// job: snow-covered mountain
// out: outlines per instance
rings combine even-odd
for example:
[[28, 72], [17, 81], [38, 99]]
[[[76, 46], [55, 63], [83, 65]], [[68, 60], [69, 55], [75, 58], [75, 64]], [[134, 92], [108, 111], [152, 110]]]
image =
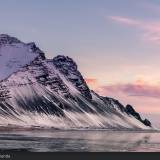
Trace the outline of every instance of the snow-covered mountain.
[[78, 70], [76, 63], [71, 58], [60, 55], [52, 59], [46, 59], [44, 53], [33, 43], [26, 44], [15, 38], [4, 34], [0, 36], [0, 126], [27, 127], [51, 127], [61, 129], [82, 129], [86, 128], [109, 129], [151, 129], [151, 124], [149, 120], [142, 120], [140, 115], [136, 112], [132, 106], [128, 105], [126, 107], [116, 100], [108, 97], [103, 97], [90, 90], [81, 74]]

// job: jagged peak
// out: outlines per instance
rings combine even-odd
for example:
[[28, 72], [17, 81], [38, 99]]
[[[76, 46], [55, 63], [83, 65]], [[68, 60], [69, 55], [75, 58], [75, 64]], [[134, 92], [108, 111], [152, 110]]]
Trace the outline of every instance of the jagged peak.
[[36, 42], [29, 42], [31, 43], [27, 43], [27, 44], [30, 48], [32, 51], [32, 52], [36, 52], [40, 54], [38, 55], [40, 55], [42, 59], [46, 59], [45, 54], [45, 53], [38, 48], [35, 43]]
[[17, 38], [9, 35], [7, 34], [0, 34], [0, 47], [2, 47], [4, 45], [19, 44], [21, 44], [29, 47], [32, 52], [37, 53], [41, 56], [42, 59], [45, 59], [45, 55], [43, 51], [42, 51], [36, 46], [35, 42], [25, 43], [21, 41]]
[[23, 43], [21, 41], [16, 38], [11, 36], [7, 34], [0, 34], [0, 45], [8, 44], [17, 43]]
[[74, 84], [74, 85], [81, 93], [83, 95], [87, 98], [90, 99], [92, 99], [92, 96], [90, 90], [85, 81], [83, 77], [79, 71], [78, 72], [78, 67], [76, 63], [75, 63], [73, 59], [67, 56], [61, 55], [59, 55], [54, 58], [53, 59], [53, 63], [56, 68], [64, 75], [66, 76], [68, 80]]
[[73, 59], [68, 56], [62, 55], [58, 55], [52, 59], [54, 60], [57, 61], [55, 60], [59, 61], [63, 61], [66, 62], [64, 61], [72, 62], [76, 64]]
[[68, 66], [69, 66], [73, 67], [71, 68], [77, 70], [77, 68], [78, 68], [76, 63], [75, 63], [73, 59], [67, 56], [61, 55], [59, 55], [53, 58], [53, 60], [54, 64], [58, 66], [64, 64]]
[[28, 46], [35, 47], [36, 46], [35, 42], [31, 42], [27, 43]]
[[145, 125], [151, 127], [152, 126], [151, 122], [147, 119], [143, 120], [138, 112], [136, 112], [134, 108], [130, 105], [129, 104], [126, 106], [126, 110], [127, 114], [129, 114], [133, 116], [140, 121]]

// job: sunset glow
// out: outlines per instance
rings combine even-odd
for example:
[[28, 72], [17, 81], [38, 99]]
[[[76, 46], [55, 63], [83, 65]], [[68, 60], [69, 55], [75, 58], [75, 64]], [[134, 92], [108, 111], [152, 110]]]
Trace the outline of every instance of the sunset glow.
[[0, 32], [9, 34], [15, 36], [24, 41], [27, 42], [34, 40], [38, 46], [44, 50], [48, 58], [52, 58], [59, 54], [67, 55], [75, 60], [78, 65], [80, 71], [83, 75], [90, 88], [105, 96], [117, 98], [118, 99], [125, 104], [132, 104], [139, 112], [153, 114], [160, 114], [160, 62], [159, 64], [160, 56], [160, 1], [154, 0], [133, 0], [135, 1], [123, 0], [119, 1], [115, 0], [110, 1], [104, 0], [99, 1], [95, 0], [79, 0], [81, 1], [69, 0], [66, 1], [62, 0], [45, 0], [47, 1], [39, 0], [29, 1], [21, 0], [6, 0], [1, 2], [0, 9], [2, 13], [0, 16], [1, 21]]

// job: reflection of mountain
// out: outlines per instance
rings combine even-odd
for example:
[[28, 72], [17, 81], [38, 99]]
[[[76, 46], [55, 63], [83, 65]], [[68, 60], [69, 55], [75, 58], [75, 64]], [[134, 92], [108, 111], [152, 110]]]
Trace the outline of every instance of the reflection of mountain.
[[146, 152], [159, 151], [160, 149], [159, 133], [140, 133], [136, 132], [108, 131], [99, 131], [101, 130], [95, 131], [91, 131], [87, 130], [83, 131], [66, 131], [44, 130], [32, 130], [30, 131], [20, 131], [4, 132], [0, 134], [0, 150], [6, 151], [7, 150], [19, 150], [26, 151], [24, 150], [43, 152], [50, 152], [59, 151], [63, 152], [67, 151], [76, 152], [106, 152], [110, 151], [117, 152], [127, 152], [125, 151], [132, 152]]
[[[130, 151], [128, 152], [144, 151], [150, 144], [151, 139], [152, 141], [152, 133], [143, 133], [125, 132], [119, 132], [113, 131], [115, 132], [109, 131], [105, 132], [84, 133], [83, 136], [86, 137], [84, 141], [84, 143], [86, 142], [87, 147], [85, 147], [90, 149], [89, 151], [99, 152], [108, 151], [114, 151], [119, 152], [119, 151], [123, 152]], [[73, 136], [75, 139], [79, 137], [77, 135], [76, 138]], [[154, 136], [154, 133], [153, 134]], [[96, 144], [98, 145], [95, 145]], [[149, 151], [149, 148], [148, 149]]]
[[26, 44], [15, 38], [5, 35], [0, 35], [0, 81], [1, 79], [0, 88], [0, 124], [4, 126], [8, 125], [19, 126], [33, 127], [37, 126], [42, 127], [52, 127], [64, 129], [73, 128], [113, 128], [122, 129], [126, 128], [135, 129], [150, 129], [151, 123], [147, 120], [142, 120], [139, 114], [129, 104], [126, 108], [116, 100], [109, 98], [100, 96], [94, 92], [90, 90], [78, 69], [77, 65], [71, 58], [63, 56], [58, 56], [52, 59], [46, 59], [44, 53], [33, 43]]

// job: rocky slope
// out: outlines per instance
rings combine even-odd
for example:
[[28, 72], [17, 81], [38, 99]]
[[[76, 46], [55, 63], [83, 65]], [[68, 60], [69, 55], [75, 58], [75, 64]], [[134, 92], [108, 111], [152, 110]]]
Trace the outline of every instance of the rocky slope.
[[70, 58], [62, 55], [60, 55], [52, 59], [46, 59], [44, 53], [33, 43], [29, 43], [27, 44], [22, 42], [16, 38], [5, 35], [0, 35], [0, 125], [3, 126], [36, 127], [50, 127], [62, 129], [85, 128], [96, 128], [119, 129], [151, 129], [151, 123], [148, 119], [142, 120], [141, 116], [130, 105], [124, 106], [116, 100], [107, 97], [103, 97], [90, 90], [81, 74], [78, 70], [77, 64]]

